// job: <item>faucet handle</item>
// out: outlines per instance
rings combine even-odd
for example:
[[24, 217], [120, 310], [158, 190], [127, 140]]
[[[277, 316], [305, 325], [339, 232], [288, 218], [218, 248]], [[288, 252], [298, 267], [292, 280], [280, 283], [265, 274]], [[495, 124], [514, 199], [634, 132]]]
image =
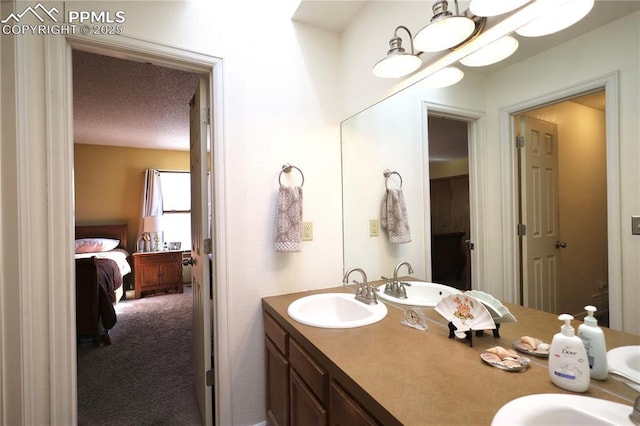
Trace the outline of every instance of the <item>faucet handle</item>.
[[401, 282], [399, 283], [403, 286], [410, 286], [408, 287], [412, 286], [411, 283], [407, 282]]
[[629, 418], [635, 426], [636, 425], [640, 425], [640, 396], [638, 396], [635, 401], [631, 414], [629, 414]]

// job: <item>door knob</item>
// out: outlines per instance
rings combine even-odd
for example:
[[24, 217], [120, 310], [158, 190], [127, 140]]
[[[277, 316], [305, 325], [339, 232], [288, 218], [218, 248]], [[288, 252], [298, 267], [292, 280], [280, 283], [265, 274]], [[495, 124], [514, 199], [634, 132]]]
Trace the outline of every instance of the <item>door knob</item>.
[[188, 257], [190, 258], [184, 258], [182, 261], [183, 266], [193, 266], [195, 262], [194, 258], [192, 257]]
[[558, 249], [562, 248], [566, 248], [567, 247], [567, 243], [563, 241], [558, 241], [560, 240], [556, 241], [555, 246]]

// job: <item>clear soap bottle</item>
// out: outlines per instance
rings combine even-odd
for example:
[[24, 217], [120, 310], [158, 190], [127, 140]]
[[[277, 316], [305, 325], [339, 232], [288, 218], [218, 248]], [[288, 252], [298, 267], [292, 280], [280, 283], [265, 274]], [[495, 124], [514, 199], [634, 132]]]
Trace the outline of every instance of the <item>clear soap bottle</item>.
[[549, 355], [548, 369], [550, 380], [556, 385], [567, 390], [577, 392], [584, 392], [588, 390], [590, 382], [590, 373], [587, 355], [584, 345], [581, 339], [575, 335], [575, 331], [571, 324], [572, 316], [568, 314], [561, 314], [558, 319], [565, 322], [561, 327], [561, 331], [554, 335], [550, 346]]
[[599, 380], [605, 380], [608, 376], [607, 354], [605, 337], [603, 330], [598, 326], [597, 319], [593, 316], [596, 311], [596, 307], [589, 305], [584, 308], [587, 312], [584, 322], [578, 328], [578, 336], [582, 341], [586, 350], [589, 363], [591, 378]]

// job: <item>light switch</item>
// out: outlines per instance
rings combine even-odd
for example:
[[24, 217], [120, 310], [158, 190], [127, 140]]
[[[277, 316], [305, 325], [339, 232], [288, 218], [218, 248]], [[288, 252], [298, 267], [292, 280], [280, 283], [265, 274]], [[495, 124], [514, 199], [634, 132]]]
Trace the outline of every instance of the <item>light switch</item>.
[[640, 235], [640, 216], [632, 216], [632, 235]]
[[379, 236], [379, 220], [375, 219], [371, 219], [369, 222], [369, 233], [370, 237], [375, 237]]

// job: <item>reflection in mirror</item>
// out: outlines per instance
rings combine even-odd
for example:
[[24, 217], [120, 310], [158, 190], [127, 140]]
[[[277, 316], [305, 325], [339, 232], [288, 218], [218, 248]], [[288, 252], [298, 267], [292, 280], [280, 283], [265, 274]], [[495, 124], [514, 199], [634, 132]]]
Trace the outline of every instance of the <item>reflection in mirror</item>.
[[432, 258], [432, 281], [444, 284], [463, 290], [471, 290], [471, 258], [470, 254], [471, 244], [469, 184], [468, 139], [468, 126], [466, 122], [445, 117], [429, 115], [428, 121], [429, 160], [431, 235]]
[[[422, 122], [420, 104], [404, 97], [410, 92], [402, 92], [343, 122], [342, 127], [342, 140], [344, 235], [345, 268], [356, 266], [361, 267], [366, 271], [372, 281], [383, 276], [391, 277], [395, 266], [399, 261], [409, 261], [413, 266], [415, 277], [426, 279], [427, 272], [424, 236], [428, 221], [425, 213], [424, 160], [426, 156], [423, 147]], [[383, 173], [385, 169], [397, 172], [402, 178], [402, 190], [407, 210], [411, 241], [403, 244], [390, 243], [387, 231], [383, 229], [372, 229], [380, 219], [387, 184], [391, 188], [400, 188], [400, 182], [396, 175], [391, 175], [387, 181]]]
[[[477, 115], [461, 115], [469, 127], [470, 226], [474, 244], [471, 281], [473, 288], [489, 292], [501, 300], [534, 306], [534, 302], [523, 300], [529, 289], [520, 286], [521, 276], [518, 204], [517, 149], [512, 141], [515, 136], [513, 118], [527, 112], [597, 90], [606, 89], [607, 107], [604, 113], [606, 145], [600, 145], [600, 158], [606, 160], [606, 166], [599, 165], [603, 202], [598, 202], [600, 224], [592, 225], [602, 231], [599, 246], [609, 251], [600, 255], [600, 271], [586, 275], [570, 273], [580, 290], [560, 290], [556, 309], [576, 314], [593, 301], [609, 305], [611, 327], [634, 333], [640, 332], [637, 305], [640, 295], [638, 285], [631, 277], [637, 276], [638, 267], [627, 259], [637, 258], [637, 250], [627, 224], [628, 218], [637, 204], [637, 165], [623, 152], [637, 152], [637, 99], [629, 94], [637, 93], [638, 53], [638, 10], [640, 2], [601, 2], [585, 22], [586, 27], [567, 30], [568, 37], [555, 46], [544, 37], [522, 44], [521, 55], [528, 51], [525, 45], [547, 45], [532, 56], [506, 66], [467, 72], [460, 84], [440, 90], [420, 88], [418, 83], [380, 102], [343, 122], [342, 135], [344, 187], [344, 267], [361, 266], [373, 277], [390, 274], [396, 262], [409, 261], [414, 267], [416, 278], [432, 282], [432, 217], [435, 207], [429, 198], [430, 172], [426, 157], [430, 143], [425, 134], [428, 113], [425, 105], [469, 111]], [[402, 175], [412, 237], [411, 244], [390, 246], [383, 231], [378, 238], [369, 236], [369, 220], [379, 217], [384, 188], [383, 169], [398, 170]], [[567, 258], [569, 248], [584, 247], [581, 243], [568, 243], [562, 255]], [[581, 121], [575, 128], [584, 129], [594, 120]]]

